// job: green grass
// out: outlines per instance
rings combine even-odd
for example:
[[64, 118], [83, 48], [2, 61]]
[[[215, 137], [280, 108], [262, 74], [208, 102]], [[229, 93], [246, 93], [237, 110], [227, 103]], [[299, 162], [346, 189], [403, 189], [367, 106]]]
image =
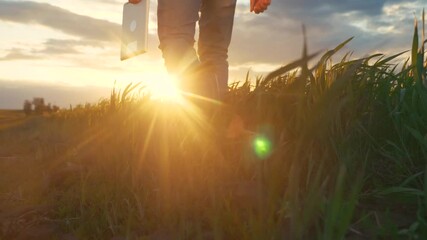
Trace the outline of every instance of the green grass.
[[[121, 236], [131, 239], [153, 239], [157, 236], [173, 239], [423, 239], [427, 236], [427, 164], [427, 109], [426, 64], [423, 44], [418, 41], [418, 30], [416, 25], [410, 61], [398, 67], [393, 61], [403, 54], [391, 56], [376, 55], [359, 59], [351, 59], [347, 56], [334, 65], [331, 60], [351, 39], [324, 54], [312, 69], [307, 63], [316, 56], [308, 54], [305, 46], [302, 58], [269, 74], [253, 83], [248, 79], [240, 85], [234, 84], [223, 106], [212, 107], [214, 115], [205, 115], [202, 110], [189, 111], [185, 106], [150, 101], [149, 96], [137, 94], [139, 86], [130, 86], [121, 93], [113, 91], [111, 97], [98, 103], [63, 111], [41, 121], [29, 121], [24, 127], [1, 131], [0, 143], [26, 155], [27, 162], [10, 166], [18, 183], [12, 187], [5, 183], [0, 196], [14, 193], [17, 186], [21, 189], [21, 201], [1, 203], [13, 206], [47, 204], [51, 207], [47, 218], [55, 221], [63, 233], [70, 233], [82, 239], [109, 239], [114, 236]], [[227, 139], [224, 132], [233, 114], [239, 114], [244, 120], [247, 129], [238, 139]], [[3, 235], [8, 238], [17, 232], [9, 231]], [[25, 165], [36, 167], [24, 173]]]

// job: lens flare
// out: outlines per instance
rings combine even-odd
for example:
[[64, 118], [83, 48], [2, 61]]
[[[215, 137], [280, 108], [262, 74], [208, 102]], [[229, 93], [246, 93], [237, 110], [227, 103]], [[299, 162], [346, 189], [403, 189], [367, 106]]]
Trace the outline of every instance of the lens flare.
[[183, 99], [181, 92], [178, 86], [178, 81], [176, 77], [168, 75], [167, 77], [157, 79], [146, 84], [149, 92], [151, 96], [151, 99], [156, 100], [171, 102], [181, 102]]
[[272, 151], [272, 145], [271, 141], [267, 138], [263, 136], [258, 136], [254, 139], [253, 143], [253, 146], [256, 156], [261, 159], [265, 159], [271, 155]]

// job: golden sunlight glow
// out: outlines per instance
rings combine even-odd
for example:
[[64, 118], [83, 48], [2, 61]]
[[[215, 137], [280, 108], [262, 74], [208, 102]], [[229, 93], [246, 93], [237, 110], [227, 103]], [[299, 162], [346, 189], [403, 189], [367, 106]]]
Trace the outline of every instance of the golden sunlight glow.
[[183, 101], [183, 97], [180, 90], [178, 86], [178, 79], [175, 77], [171, 75], [167, 75], [167, 76], [155, 79], [154, 81], [150, 81], [146, 83], [147, 89], [148, 91], [151, 96], [151, 99], [156, 100], [172, 102], [177, 102], [179, 103]]

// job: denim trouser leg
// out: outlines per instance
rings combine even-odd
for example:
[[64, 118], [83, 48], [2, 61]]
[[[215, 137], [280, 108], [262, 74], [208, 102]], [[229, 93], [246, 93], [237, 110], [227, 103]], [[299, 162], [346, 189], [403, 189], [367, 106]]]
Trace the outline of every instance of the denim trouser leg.
[[[191, 82], [192, 87], [185, 89], [201, 95], [213, 98], [220, 98], [219, 94], [221, 94], [227, 91], [228, 71], [227, 53], [230, 42], [236, 3], [236, 0], [158, 0], [158, 32], [160, 43], [160, 48], [162, 51], [166, 66], [169, 72], [173, 74], [178, 74], [184, 81]], [[199, 52], [200, 60], [194, 48], [194, 39], [196, 22], [199, 20], [199, 10], [201, 13], [201, 18], [199, 23], [200, 29]]]
[[199, 65], [199, 60], [194, 47], [195, 26], [199, 18], [199, 12], [201, 0], [158, 0], [158, 34], [160, 42], [160, 46], [159, 47], [162, 51], [166, 67], [169, 73], [174, 74], [181, 75], [193, 67]]
[[219, 91], [219, 95], [222, 96], [228, 91], [228, 77], [229, 73], [228, 68], [228, 50], [231, 40], [236, 4], [236, 0], [202, 0], [201, 17], [199, 22], [200, 30], [200, 34], [198, 46], [198, 51], [202, 67], [208, 69], [208, 71], [211, 75], [216, 76], [217, 86]]

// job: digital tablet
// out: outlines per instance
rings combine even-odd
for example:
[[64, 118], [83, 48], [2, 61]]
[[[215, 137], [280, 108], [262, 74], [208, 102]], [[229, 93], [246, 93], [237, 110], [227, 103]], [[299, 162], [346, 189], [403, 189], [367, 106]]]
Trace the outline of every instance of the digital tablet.
[[137, 4], [128, 3], [124, 4], [123, 12], [122, 33], [121, 60], [125, 60], [141, 54], [147, 52], [148, 44], [148, 33], [149, 11], [149, 0], [143, 0]]

